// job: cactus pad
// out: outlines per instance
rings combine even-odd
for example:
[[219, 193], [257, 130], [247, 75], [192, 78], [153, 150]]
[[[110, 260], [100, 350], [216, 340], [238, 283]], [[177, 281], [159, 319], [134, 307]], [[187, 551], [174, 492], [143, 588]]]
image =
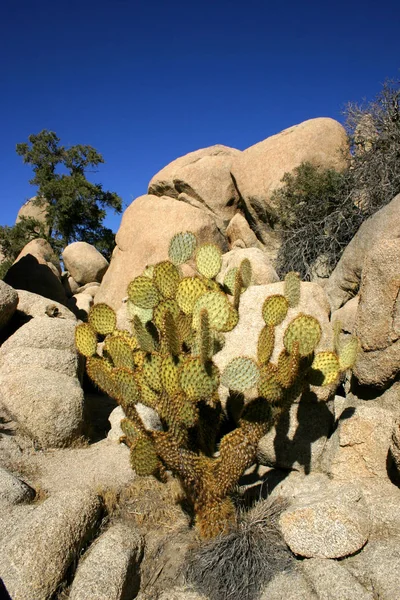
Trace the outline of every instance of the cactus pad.
[[155, 350], [156, 345], [154, 339], [145, 326], [136, 314], [132, 322], [135, 337], [141, 350], [145, 352], [151, 352]]
[[283, 340], [285, 348], [289, 353], [293, 351], [293, 346], [297, 341], [299, 344], [299, 352], [300, 356], [307, 356], [314, 351], [320, 340], [322, 332], [321, 327], [317, 319], [309, 315], [301, 314], [288, 324]]
[[275, 341], [275, 327], [272, 325], [265, 325], [262, 329], [259, 335], [257, 348], [257, 352], [258, 362], [261, 364], [267, 363], [271, 358], [274, 349]]
[[204, 294], [197, 300], [193, 310], [193, 328], [197, 331], [200, 327], [200, 315], [202, 310], [206, 309], [208, 313], [210, 327], [218, 331], [222, 331], [230, 316], [230, 310], [231, 306], [225, 294], [221, 292], [211, 291]]
[[345, 371], [353, 367], [356, 361], [357, 357], [360, 347], [360, 343], [357, 338], [352, 336], [344, 346], [340, 349], [339, 354], [339, 362], [341, 371]]
[[335, 353], [331, 352], [321, 352], [316, 355], [307, 375], [307, 378], [310, 383], [316, 385], [323, 386], [331, 384], [337, 381], [340, 370], [339, 359]]
[[173, 396], [175, 394], [180, 391], [179, 377], [178, 360], [171, 355], [167, 355], [163, 360], [161, 366], [161, 378], [162, 386], [169, 396]]
[[288, 353], [286, 349], [283, 349], [280, 354], [278, 359], [277, 370], [277, 378], [279, 382], [283, 388], [287, 388], [291, 387], [294, 383], [298, 374], [299, 368], [299, 353], [298, 351], [299, 345], [298, 341], [297, 343], [293, 344], [293, 349], [292, 353]]
[[262, 315], [264, 320], [267, 325], [271, 325], [275, 326], [280, 324], [285, 318], [287, 314], [289, 305], [287, 299], [283, 296], [278, 294], [267, 297], [264, 302], [262, 308]]
[[243, 286], [244, 288], [248, 288], [250, 286], [252, 277], [252, 267], [250, 261], [246, 258], [242, 260], [242, 261], [239, 268]]
[[115, 368], [113, 371], [113, 379], [115, 382], [118, 389], [118, 399], [121, 403], [121, 404], [125, 411], [127, 405], [135, 404], [140, 401], [140, 389], [136, 380], [133, 374], [129, 369], [123, 368]]
[[148, 309], [153, 308], [158, 304], [160, 297], [158, 290], [152, 280], [145, 276], [138, 276], [129, 283], [127, 291], [129, 299], [132, 303], [141, 308]]
[[210, 397], [218, 387], [219, 383], [219, 373], [217, 368], [212, 362], [205, 366], [199, 358], [194, 357], [186, 359], [180, 368], [179, 374], [180, 386], [190, 400], [196, 401]]
[[186, 277], [180, 281], [177, 289], [176, 300], [179, 307], [185, 314], [192, 314], [194, 306], [200, 296], [207, 292], [207, 286], [197, 277]]
[[148, 384], [153, 390], [157, 392], [161, 392], [162, 388], [161, 375], [161, 367], [163, 359], [161, 355], [157, 353], [153, 353], [146, 356], [143, 364], [142, 371], [145, 379]]
[[162, 330], [164, 322], [164, 316], [166, 311], [170, 312], [175, 320], [178, 316], [180, 314], [180, 310], [178, 305], [175, 300], [169, 299], [171, 300], [165, 300], [159, 303], [154, 310], [154, 314], [153, 321], [156, 326], [159, 330]]
[[159, 465], [159, 461], [153, 444], [149, 438], [139, 435], [135, 440], [131, 448], [131, 452], [130, 456], [131, 460], [131, 466], [137, 475], [148, 476], [156, 472]]
[[219, 273], [222, 262], [222, 254], [220, 248], [213, 244], [204, 244], [197, 249], [196, 256], [196, 266], [199, 273], [204, 276], [210, 279], [214, 278]]
[[294, 308], [297, 306], [300, 300], [301, 285], [301, 281], [298, 274], [293, 271], [286, 274], [284, 282], [284, 294], [288, 302], [290, 308]]
[[83, 323], [78, 325], [75, 329], [75, 343], [78, 350], [82, 355], [86, 357], [90, 357], [96, 354], [97, 348], [97, 337], [95, 332], [91, 326], [87, 323]]
[[277, 376], [277, 367], [271, 363], [267, 363], [260, 368], [260, 381], [258, 386], [258, 390], [259, 394], [273, 404], [279, 402], [283, 397], [283, 391], [282, 387], [279, 382]]
[[111, 333], [115, 329], [116, 325], [116, 315], [113, 309], [106, 304], [100, 303], [91, 307], [89, 312], [88, 319], [89, 324], [91, 325], [96, 332], [102, 335], [107, 335]]
[[106, 338], [104, 345], [103, 352], [110, 356], [115, 367], [124, 367], [132, 370], [134, 367], [133, 353], [131, 348], [128, 342], [122, 337], [113, 335]]
[[239, 321], [239, 316], [238, 312], [233, 306], [229, 304], [229, 314], [227, 320], [224, 325], [220, 330], [222, 332], [228, 332], [234, 329], [238, 323]]
[[221, 383], [226, 387], [234, 391], [243, 392], [258, 385], [259, 379], [259, 368], [253, 359], [246, 357], [236, 357], [230, 361], [224, 370], [221, 379]]
[[87, 369], [87, 372], [91, 380], [104, 392], [111, 397], [115, 397], [117, 390], [116, 384], [113, 378], [112, 367], [107, 361], [98, 357], [89, 357], [86, 365]]
[[142, 308], [136, 305], [130, 300], [128, 298], [127, 305], [127, 313], [132, 320], [136, 314], [139, 317], [143, 324], [145, 324], [153, 319], [153, 308]]
[[170, 242], [169, 247], [168, 254], [171, 261], [176, 265], [180, 265], [184, 263], [191, 258], [195, 249], [197, 243], [196, 238], [193, 233], [189, 232], [182, 232], [174, 235]]
[[168, 261], [163, 261], [154, 266], [153, 280], [158, 289], [163, 297], [169, 299], [173, 299], [175, 296], [177, 288], [181, 278], [178, 268], [173, 263]]
[[229, 294], [232, 295], [234, 294], [236, 276], [239, 270], [238, 267], [234, 267], [230, 269], [229, 269], [225, 275], [223, 282], [223, 284]]

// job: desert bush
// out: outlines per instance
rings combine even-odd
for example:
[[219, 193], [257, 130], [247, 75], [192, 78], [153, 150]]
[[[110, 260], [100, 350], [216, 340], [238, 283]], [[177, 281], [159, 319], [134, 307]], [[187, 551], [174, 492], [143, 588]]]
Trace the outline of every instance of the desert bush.
[[354, 199], [360, 204], [364, 218], [368, 217], [392, 200], [400, 191], [400, 80], [388, 80], [384, 84], [381, 91], [373, 101], [361, 104], [349, 103], [344, 111], [352, 156], [351, 165], [352, 182]]
[[303, 163], [291, 173], [286, 173], [282, 180], [284, 185], [274, 193], [274, 201], [279, 207], [279, 217], [282, 245], [279, 252], [277, 269], [281, 274], [290, 270], [298, 271], [304, 279], [311, 279], [318, 266], [328, 276], [339, 260], [345, 248], [365, 220], [393, 199], [400, 191], [400, 91], [399, 82], [387, 81], [377, 98], [371, 102], [360, 105], [348, 103], [345, 113], [350, 152], [348, 168], [340, 173], [330, 169], [322, 169], [309, 163]]

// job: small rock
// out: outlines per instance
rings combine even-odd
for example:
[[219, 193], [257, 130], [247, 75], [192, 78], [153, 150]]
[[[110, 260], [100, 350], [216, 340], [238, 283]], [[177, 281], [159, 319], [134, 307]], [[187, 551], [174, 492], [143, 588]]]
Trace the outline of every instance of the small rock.
[[18, 298], [17, 313], [22, 313], [22, 317], [42, 317], [47, 316], [59, 319], [68, 319], [76, 322], [76, 317], [65, 305], [58, 302], [52, 301], [45, 297], [25, 290], [18, 290]]
[[334, 311], [331, 316], [332, 325], [339, 321], [341, 328], [343, 332], [352, 334], [354, 329], [357, 313], [359, 302], [359, 296], [355, 296], [346, 302], [346, 304], [339, 309]]
[[[136, 408], [141, 418], [146, 429], [153, 430], [162, 430], [162, 425], [159, 417], [156, 411], [140, 403], [136, 403]], [[126, 418], [125, 414], [121, 406], [117, 406], [111, 413], [109, 417], [109, 421], [111, 425], [111, 428], [107, 436], [108, 440], [114, 441], [118, 441], [124, 434], [120, 426], [121, 420]]]
[[231, 249], [241, 243], [245, 249], [253, 247], [262, 249], [262, 245], [257, 238], [255, 234], [251, 229], [245, 217], [240, 213], [236, 213], [229, 223], [229, 224], [226, 230], [226, 235], [228, 240], [229, 246]]
[[1, 544], [0, 561], [0, 576], [13, 600], [49, 600], [65, 576], [68, 568], [78, 555], [82, 546], [92, 535], [100, 513], [100, 500], [95, 494], [86, 491], [69, 490], [60, 495], [51, 497], [38, 506], [27, 519], [26, 518], [14, 534]]
[[371, 526], [365, 501], [360, 489], [349, 484], [340, 486], [332, 481], [326, 488], [311, 496], [307, 494], [298, 496], [290, 507], [280, 516], [280, 526], [285, 541], [294, 553], [304, 557], [323, 558], [340, 558], [356, 552], [361, 549], [368, 539]]
[[143, 548], [143, 542], [139, 534], [131, 527], [120, 523], [113, 525], [95, 541], [83, 557], [79, 565], [70, 590], [69, 600], [125, 600], [128, 596], [134, 598], [139, 588], [139, 569]]

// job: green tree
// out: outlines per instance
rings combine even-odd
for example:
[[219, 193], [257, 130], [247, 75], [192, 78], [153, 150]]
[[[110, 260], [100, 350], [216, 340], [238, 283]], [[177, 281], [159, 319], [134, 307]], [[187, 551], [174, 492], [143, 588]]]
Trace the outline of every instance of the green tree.
[[30, 135], [27, 143], [17, 143], [16, 150], [26, 163], [32, 165], [34, 176], [29, 182], [38, 188], [36, 203], [41, 206], [46, 200], [49, 206], [47, 210], [47, 220], [50, 230], [49, 240], [57, 252], [73, 241], [85, 241], [94, 245], [109, 259], [114, 245], [114, 233], [102, 225], [108, 207], [118, 213], [122, 212], [122, 200], [115, 192], [103, 191], [101, 184], [90, 183], [85, 174], [104, 162], [102, 155], [89, 145], [76, 145], [69, 148], [60, 145], [60, 140], [53, 131], [44, 130], [39, 133]]
[[13, 226], [0, 226], [0, 248], [2, 256], [0, 267], [0, 279], [2, 279], [22, 249], [27, 243], [36, 238], [47, 238], [44, 225], [31, 217], [21, 217], [19, 221]]

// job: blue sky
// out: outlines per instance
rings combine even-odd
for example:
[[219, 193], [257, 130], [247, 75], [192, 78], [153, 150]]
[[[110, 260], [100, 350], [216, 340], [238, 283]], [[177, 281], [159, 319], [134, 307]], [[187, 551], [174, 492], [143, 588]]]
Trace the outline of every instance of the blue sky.
[[[55, 131], [64, 145], [89, 144], [102, 153], [106, 162], [91, 179], [122, 196], [125, 206], [145, 192], [151, 176], [175, 158], [194, 150], [218, 143], [243, 149], [289, 126], [310, 118], [328, 116], [342, 120], [341, 111], [347, 102], [374, 98], [386, 77], [400, 77], [400, 56], [398, 34], [400, 23], [400, 2], [392, 0], [380, 3], [356, 0], [335, 2], [243, 0], [162, 1], [122, 0], [3, 0], [0, 9], [0, 174], [0, 225], [13, 225], [19, 206], [36, 191], [28, 182], [32, 175], [31, 170], [15, 152], [15, 145], [43, 129]], [[106, 224], [117, 230], [121, 217], [110, 214]]]

